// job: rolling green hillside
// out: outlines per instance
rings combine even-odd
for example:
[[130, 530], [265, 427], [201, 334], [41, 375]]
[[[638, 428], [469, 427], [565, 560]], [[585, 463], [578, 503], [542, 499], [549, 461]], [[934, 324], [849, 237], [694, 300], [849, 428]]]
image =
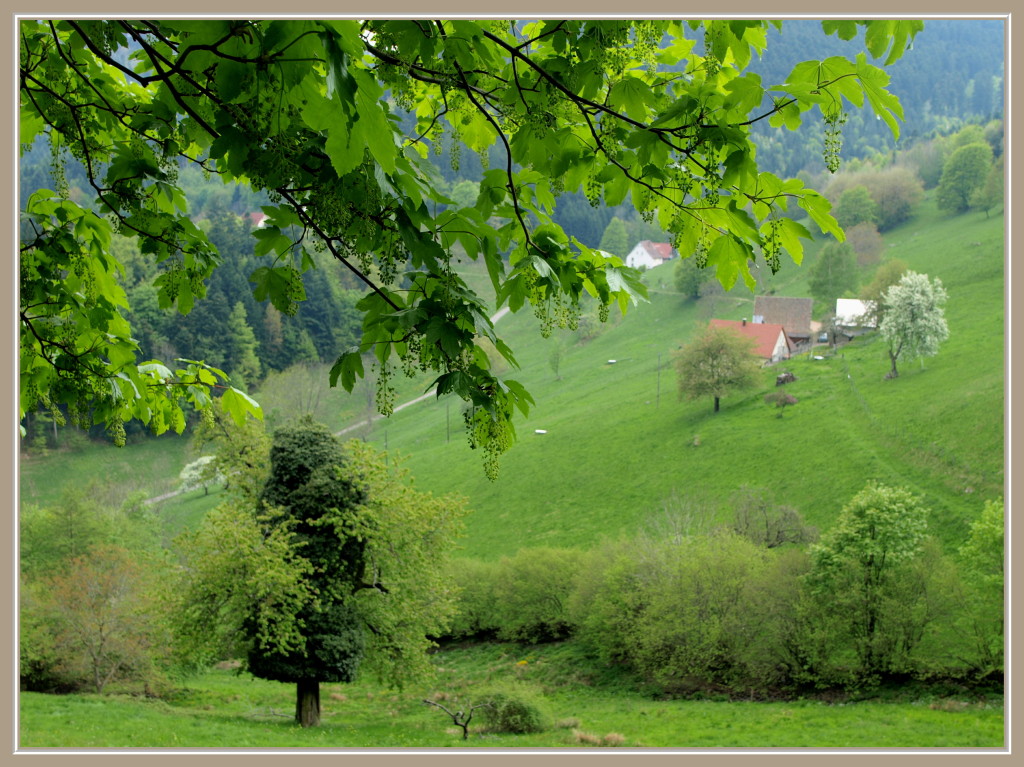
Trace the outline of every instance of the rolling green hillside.
[[[906, 486], [925, 497], [933, 512], [933, 529], [949, 544], [956, 542], [985, 500], [1003, 495], [1004, 329], [1003, 218], [975, 213], [945, 219], [928, 200], [910, 223], [886, 235], [887, 255], [903, 259], [912, 269], [942, 278], [949, 294], [946, 312], [951, 334], [936, 358], [902, 365], [899, 380], [883, 381], [889, 363], [881, 340], [867, 336], [817, 360], [805, 355], [765, 371], [762, 389], [722, 400], [722, 412], [713, 414], [711, 401], [680, 402], [671, 357], [711, 316], [737, 319], [752, 314], [753, 296], [742, 285], [715, 299], [685, 301], [672, 291], [671, 266], [648, 273], [652, 301], [610, 321], [592, 342], [577, 345], [565, 334], [542, 340], [536, 319], [527, 311], [501, 319], [499, 329], [516, 351], [522, 370], [507, 373], [527, 385], [539, 404], [519, 426], [519, 441], [503, 458], [500, 479], [492, 483], [484, 477], [480, 455], [467, 449], [458, 399], [422, 401], [360, 431], [377, 445], [402, 454], [421, 489], [465, 494], [472, 509], [463, 554], [491, 559], [531, 545], [590, 546], [602, 537], [626, 534], [669, 514], [683, 514], [699, 525], [728, 518], [731, 497], [744, 486], [766, 490], [775, 502], [796, 507], [809, 522], [825, 530], [836, 513], [870, 478]], [[130, 473], [134, 490], [147, 483], [152, 495], [168, 490], [188, 455], [181, 440], [157, 440], [118, 451], [115, 465], [108, 462], [115, 449], [105, 446], [29, 460], [22, 465], [22, 501], [52, 503], [64, 481], [81, 483], [86, 477]], [[197, 491], [159, 504], [170, 533], [196, 522], [221, 494]], [[787, 265], [772, 283], [778, 295], [807, 295], [807, 272], [815, 257], [811, 248], [802, 268]], [[799, 401], [780, 417], [762, 401], [783, 368], [798, 376], [788, 389]], [[365, 391], [338, 395], [331, 428], [365, 419]], [[400, 383], [398, 404], [422, 391], [423, 381]], [[555, 344], [564, 344], [557, 378], [549, 362]]]
[[[519, 378], [534, 394], [539, 404], [519, 427], [519, 441], [503, 459], [501, 477], [494, 484], [484, 479], [479, 457], [466, 448], [458, 402], [425, 402], [378, 423], [371, 440], [403, 454], [422, 489], [465, 493], [475, 511], [469, 525], [465, 554], [492, 558], [529, 545], [589, 546], [599, 538], [630, 532], [672, 510], [713, 517], [727, 514], [730, 497], [743, 486], [767, 489], [776, 502], [795, 506], [809, 522], [823, 528], [869, 478], [906, 486], [925, 497], [934, 512], [933, 528], [945, 541], [956, 541], [985, 500], [1003, 495], [1003, 218], [974, 214], [946, 219], [928, 201], [915, 219], [886, 238], [889, 256], [902, 258], [912, 269], [942, 278], [949, 294], [947, 315], [951, 336], [935, 359], [904, 365], [899, 380], [883, 381], [888, 365], [882, 340], [867, 336], [818, 361], [804, 355], [765, 371], [764, 387], [741, 397], [724, 399], [721, 413], [713, 414], [710, 401], [679, 402], [671, 355], [709, 317], [709, 308], [655, 287], [650, 304], [639, 307], [591, 342], [564, 351], [558, 381], [548, 362], [555, 339], [540, 340], [531, 315], [507, 318], [501, 327], [520, 356]], [[762, 401], [783, 368], [799, 378], [788, 390], [800, 400], [780, 417]], [[737, 319], [751, 314], [752, 297], [741, 285], [718, 300], [713, 316]], [[780, 295], [806, 295], [806, 269], [788, 268], [776, 287]], [[655, 270], [648, 277], [654, 286], [672, 281]]]

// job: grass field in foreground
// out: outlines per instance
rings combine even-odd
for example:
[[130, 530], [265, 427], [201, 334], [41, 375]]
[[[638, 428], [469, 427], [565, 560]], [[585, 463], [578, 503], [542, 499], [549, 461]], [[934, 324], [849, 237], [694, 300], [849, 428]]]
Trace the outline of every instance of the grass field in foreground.
[[[621, 684], [603, 682], [579, 671], [572, 647], [553, 645], [522, 649], [508, 644], [444, 650], [435, 655], [439, 674], [432, 684], [397, 692], [381, 690], [369, 680], [347, 685], [322, 685], [323, 726], [304, 730], [293, 723], [294, 687], [219, 670], [188, 682], [188, 689], [166, 701], [120, 696], [21, 694], [21, 746], [29, 748], [65, 747], [228, 748], [258, 747], [311, 748], [582, 748], [605, 740], [627, 748], [1001, 748], [1004, 742], [1002, 700], [975, 700], [954, 695], [893, 702], [865, 700], [828, 704], [819, 701], [749, 702], [655, 700]], [[544, 732], [527, 735], [492, 734], [472, 728], [467, 742], [443, 712], [422, 702], [426, 696], [458, 707], [481, 701], [490, 688], [515, 683], [533, 691], [550, 725]]]

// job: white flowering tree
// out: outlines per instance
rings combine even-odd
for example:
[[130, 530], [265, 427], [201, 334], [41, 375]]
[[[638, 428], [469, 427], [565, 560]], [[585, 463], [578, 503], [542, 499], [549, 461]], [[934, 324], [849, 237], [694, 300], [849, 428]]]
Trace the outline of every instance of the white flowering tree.
[[217, 483], [223, 483], [225, 478], [213, 463], [215, 456], [211, 455], [205, 455], [186, 465], [179, 475], [182, 491], [186, 492], [200, 487], [204, 488], [204, 494], [208, 494], [209, 485]]
[[892, 366], [887, 378], [898, 377], [897, 360], [929, 357], [937, 354], [939, 345], [948, 338], [949, 332], [944, 316], [944, 305], [948, 297], [939, 278], [930, 281], [927, 275], [908, 272], [884, 294], [885, 315], [879, 328], [888, 345], [888, 351]]

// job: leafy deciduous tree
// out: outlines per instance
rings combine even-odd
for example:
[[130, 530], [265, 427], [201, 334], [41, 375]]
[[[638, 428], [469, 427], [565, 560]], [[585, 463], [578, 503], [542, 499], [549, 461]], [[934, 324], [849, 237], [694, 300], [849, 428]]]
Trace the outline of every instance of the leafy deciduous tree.
[[703, 334], [688, 345], [676, 355], [676, 366], [680, 396], [694, 399], [705, 396], [712, 396], [714, 400], [714, 412], [718, 412], [720, 398], [734, 392], [751, 388], [757, 384], [760, 365], [754, 351], [754, 341], [727, 328], [709, 327]]
[[188, 491], [200, 487], [204, 488], [204, 495], [208, 494], [210, 485], [217, 482], [223, 482], [223, 477], [218, 474], [215, 469], [208, 465], [215, 460], [215, 456], [211, 455], [200, 456], [200, 457], [186, 465], [179, 474], [182, 491]]
[[293, 548], [289, 530], [283, 525], [272, 525], [266, 515], [257, 513], [253, 506], [235, 502], [225, 502], [207, 513], [196, 530], [184, 533], [175, 540], [175, 548], [181, 563], [173, 578], [168, 579], [166, 600], [170, 606], [177, 664], [184, 668], [201, 669], [218, 660], [244, 657], [248, 648], [248, 634], [242, 631], [243, 626], [261, 633], [267, 645], [273, 644], [283, 653], [301, 645], [302, 639], [296, 619], [303, 605], [314, 597], [305, 578], [311, 567]]
[[781, 391], [776, 391], [765, 394], [765, 403], [775, 406], [778, 411], [777, 415], [778, 419], [783, 417], [784, 410], [787, 406], [798, 403], [797, 398], [787, 392]]
[[686, 297], [694, 299], [699, 298], [701, 294], [701, 286], [711, 279], [711, 275], [706, 271], [698, 267], [693, 257], [677, 259], [674, 268], [673, 277], [676, 290]]
[[968, 144], [955, 150], [944, 163], [942, 176], [936, 194], [936, 202], [939, 209], [957, 213], [967, 211], [970, 206], [972, 197], [977, 189], [983, 187], [991, 171], [993, 160], [993, 153], [991, 148], [986, 142]]
[[884, 246], [878, 227], [874, 224], [864, 222], [846, 230], [846, 241], [857, 255], [857, 265], [862, 266], [878, 263]]
[[51, 629], [60, 666], [73, 676], [83, 676], [88, 679], [96, 693], [101, 693], [106, 685], [116, 680], [128, 679], [145, 680], [151, 676], [155, 657], [159, 657], [166, 648], [160, 621], [160, 609], [146, 580], [146, 571], [122, 547], [102, 546], [69, 561], [66, 572], [52, 577], [46, 583], [41, 608]]
[[[868, 63], [868, 55], [894, 64], [923, 25], [919, 20], [823, 21], [824, 32], [849, 40], [864, 29], [866, 54], [800, 63], [781, 84], [765, 84], [746, 67], [766, 46], [767, 21], [465, 20], [23, 20], [18, 33], [22, 144], [43, 134], [83, 163], [96, 211], [76, 203], [66, 180], [31, 197], [23, 214], [30, 234], [22, 244], [20, 413], [50, 404], [74, 404], [78, 414], [113, 428], [134, 416], [160, 430], [183, 427], [179, 397], [201, 409], [210, 406], [209, 387], [226, 385], [220, 373], [194, 363], [177, 371], [139, 359], [108, 244], [114, 230], [139, 240], [140, 250], [165, 265], [156, 281], [160, 306], [189, 313], [220, 259], [209, 239], [192, 221], [177, 176], [181, 162], [268, 193], [265, 225], [253, 231], [256, 253], [277, 259], [252, 273], [255, 297], [291, 314], [305, 296], [301, 274], [325, 260], [349, 271], [366, 286], [362, 339], [338, 358], [330, 377], [350, 391], [363, 372], [362, 354], [373, 351], [384, 371], [396, 357], [422, 363], [437, 374], [438, 395], [456, 394], [472, 404], [473, 439], [487, 447], [489, 475], [512, 440], [511, 414], [532, 402], [520, 384], [494, 376], [474, 340], [488, 337], [511, 363], [513, 352], [496, 338], [485, 302], [450, 267], [453, 244], [487, 265], [498, 303], [570, 320], [583, 292], [624, 309], [644, 296], [635, 273], [565, 234], [550, 216], [558, 195], [583, 190], [591, 204], [617, 205], [629, 197], [644, 217], [657, 218], [679, 252], [697, 252], [728, 288], [740, 278], [754, 288], [748, 265], [759, 247], [774, 271], [783, 248], [799, 263], [807, 230], [793, 219], [774, 215], [795, 203], [824, 231], [842, 236], [822, 195], [759, 169], [749, 127], [758, 121], [795, 130], [808, 110], [818, 109], [828, 122], [827, 165], [834, 171], [845, 104], [867, 105], [896, 134], [902, 111], [883, 70]], [[474, 206], [433, 212], [431, 203], [445, 201], [426, 156], [446, 130], [487, 161], [494, 146], [501, 161], [484, 172]], [[256, 408], [229, 387], [225, 407], [240, 417]], [[402, 132], [401, 114], [415, 114], [415, 128]], [[704, 32], [700, 53], [686, 32]]]
[[878, 327], [885, 315], [885, 304], [884, 297], [889, 288], [898, 283], [902, 277], [908, 270], [907, 264], [900, 259], [892, 259], [886, 261], [877, 268], [871, 282], [860, 291], [860, 296], [868, 308], [866, 319]]
[[928, 140], [918, 141], [900, 153], [898, 157], [898, 162], [912, 169], [920, 179], [924, 189], [931, 189], [937, 186], [941, 177], [943, 163], [945, 156], [945, 139], [938, 138]]
[[117, 524], [114, 516], [89, 494], [94, 487], [66, 489], [56, 503], [45, 506], [23, 505], [19, 513], [20, 564], [23, 571], [43, 573], [57, 571], [73, 558], [84, 556], [89, 549], [99, 544], [110, 543]]
[[835, 209], [835, 216], [840, 225], [845, 229], [864, 223], [875, 224], [878, 206], [872, 198], [867, 187], [858, 185], [847, 189], [840, 197]]
[[886, 231], [909, 219], [913, 209], [923, 197], [923, 184], [909, 169], [894, 167], [879, 172], [877, 179], [877, 188], [872, 195], [878, 206], [877, 223], [879, 231]]
[[451, 196], [458, 208], [465, 208], [470, 207], [475, 204], [479, 191], [479, 185], [475, 182], [466, 179], [462, 179], [453, 186], [451, 192]]
[[366, 534], [374, 524], [360, 512], [367, 493], [346, 469], [340, 443], [324, 428], [307, 421], [277, 430], [271, 444], [269, 475], [259, 499], [267, 506], [281, 510], [281, 515], [271, 519], [271, 526], [286, 528], [299, 557], [309, 564], [303, 582], [315, 599], [305, 602], [295, 616], [288, 616], [288, 622], [297, 624], [300, 641], [284, 652], [277, 642], [274, 617], [264, 629], [248, 617], [243, 628], [251, 642], [247, 656], [247, 669], [257, 677], [296, 684], [296, 721], [307, 727], [320, 724], [319, 682], [347, 682], [354, 681], [365, 645], [364, 630], [353, 607], [352, 596], [358, 589], [378, 587], [377, 581], [364, 582]]
[[999, 159], [991, 168], [985, 180], [984, 184], [975, 189], [971, 197], [970, 204], [972, 208], [983, 210], [988, 218], [990, 210], [1004, 203], [1004, 174], [1003, 159]]
[[976, 124], [968, 124], [949, 137], [946, 142], [946, 148], [949, 155], [966, 146], [974, 144], [987, 143], [985, 136], [985, 130], [983, 126]]
[[565, 638], [570, 632], [568, 601], [583, 555], [577, 550], [540, 547], [521, 550], [511, 557], [503, 557], [499, 562], [492, 593], [494, 601], [499, 638], [513, 641], [536, 642]]
[[429, 637], [442, 635], [453, 608], [453, 588], [443, 577], [445, 562], [464, 512], [464, 502], [451, 497], [437, 498], [412, 490], [405, 474], [385, 465], [382, 457], [357, 441], [344, 448], [326, 429], [307, 420], [277, 431], [270, 452], [270, 471], [259, 498], [267, 511], [254, 504], [227, 504], [210, 514], [199, 531], [183, 539], [186, 564], [177, 621], [185, 641], [183, 653], [204, 662], [220, 653], [244, 651], [249, 671], [259, 677], [296, 684], [296, 720], [305, 727], [320, 723], [319, 682], [353, 680], [364, 660], [394, 685], [428, 673]]
[[876, 226], [871, 223], [865, 222], [856, 225], [846, 231], [846, 241], [856, 253], [858, 265], [863, 266], [877, 263], [883, 248], [884, 244]]
[[885, 670], [886, 663], [893, 661], [895, 634], [892, 625], [896, 613], [911, 610], [913, 605], [899, 603], [905, 594], [898, 590], [901, 568], [921, 553], [927, 530], [927, 509], [907, 490], [870, 483], [843, 508], [833, 525], [811, 549], [813, 563], [812, 586], [829, 606], [825, 608], [840, 615], [852, 640], [862, 671], [870, 675]]
[[1004, 664], [1004, 646], [1005, 598], [1004, 588], [1005, 532], [1006, 523], [1003, 501], [986, 501], [980, 516], [972, 523], [968, 537], [959, 550], [965, 576], [967, 632], [973, 640], [976, 659], [973, 664], [982, 671], [1001, 670]]
[[631, 632], [631, 656], [638, 670], [650, 678], [669, 685], [684, 684], [694, 678], [716, 683], [741, 681], [744, 675], [741, 659], [748, 632], [744, 629], [751, 604], [747, 596], [752, 585], [762, 577], [768, 562], [768, 553], [751, 541], [727, 531], [720, 531], [710, 535], [688, 538], [677, 544], [662, 544], [649, 554], [649, 562], [643, 562], [644, 576], [640, 584], [644, 606], [637, 616]]
[[817, 529], [805, 524], [799, 512], [794, 508], [773, 503], [763, 491], [744, 488], [734, 499], [734, 512], [732, 528], [734, 532], [768, 548], [775, 548], [788, 543], [805, 543], [817, 540]]
[[613, 217], [606, 227], [602, 236], [600, 243], [599, 248], [604, 251], [620, 258], [625, 258], [631, 248], [627, 238], [627, 231], [624, 223], [619, 217]]
[[204, 411], [199, 424], [194, 430], [193, 450], [198, 453], [213, 447], [215, 459], [203, 465], [202, 478], [206, 481], [224, 481], [226, 489], [253, 504], [261, 491], [269, 456], [269, 438], [265, 432], [262, 421], [251, 419], [238, 423], [225, 413], [218, 399], [211, 409]]
[[849, 172], [836, 175], [828, 187], [829, 198], [838, 200], [846, 190], [856, 186], [864, 186], [869, 192], [877, 207], [875, 222], [880, 231], [886, 231], [908, 219], [914, 206], [919, 202], [923, 194], [923, 183], [910, 168], [897, 166], [877, 169], [870, 166], [862, 170]]
[[814, 298], [827, 307], [834, 309], [836, 299], [856, 289], [857, 283], [856, 259], [852, 248], [846, 243], [830, 242], [822, 248], [818, 259], [810, 270], [809, 281], [810, 291]]

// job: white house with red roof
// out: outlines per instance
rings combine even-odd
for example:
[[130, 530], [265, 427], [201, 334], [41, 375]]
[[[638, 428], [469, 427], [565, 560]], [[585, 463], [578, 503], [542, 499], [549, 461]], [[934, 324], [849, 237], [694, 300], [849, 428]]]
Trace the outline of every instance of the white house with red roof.
[[265, 220], [269, 217], [266, 213], [261, 211], [259, 212], [252, 212], [244, 214], [248, 219], [253, 228], [263, 228]]
[[745, 337], [753, 339], [756, 343], [754, 352], [768, 363], [773, 363], [790, 357], [793, 347], [782, 325], [778, 324], [749, 322], [745, 319], [740, 321], [712, 319], [708, 326], [729, 329]]
[[656, 243], [649, 240], [643, 240], [636, 245], [625, 258], [626, 266], [637, 268], [642, 267], [648, 269], [658, 266], [677, 256], [670, 243]]

